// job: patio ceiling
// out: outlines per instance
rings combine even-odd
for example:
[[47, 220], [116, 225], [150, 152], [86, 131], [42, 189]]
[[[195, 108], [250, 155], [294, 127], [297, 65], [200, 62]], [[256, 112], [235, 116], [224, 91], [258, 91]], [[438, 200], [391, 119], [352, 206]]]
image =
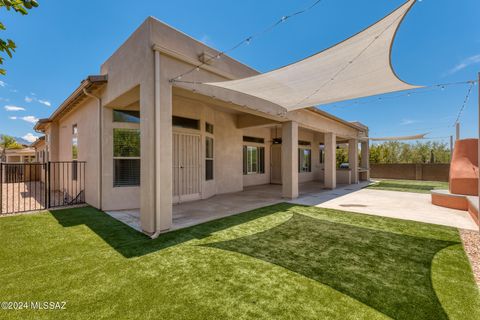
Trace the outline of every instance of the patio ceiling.
[[289, 111], [317, 105], [341, 101], [409, 89], [418, 88], [399, 79], [392, 67], [391, 60], [391, 50], [396, 33], [402, 21], [416, 0], [409, 0], [397, 9], [376, 23], [348, 39], [332, 47], [300, 61], [266, 73], [236, 80], [205, 83], [209, 85], [228, 89], [243, 93], [272, 102], [285, 108]]

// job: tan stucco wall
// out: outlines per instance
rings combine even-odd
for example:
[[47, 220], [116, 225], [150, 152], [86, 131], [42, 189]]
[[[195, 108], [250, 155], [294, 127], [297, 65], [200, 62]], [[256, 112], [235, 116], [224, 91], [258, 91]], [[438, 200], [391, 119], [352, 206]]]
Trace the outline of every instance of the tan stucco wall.
[[[76, 123], [78, 130], [78, 161], [85, 161], [85, 198], [86, 202], [95, 207], [99, 207], [98, 190], [98, 167], [99, 163], [98, 152], [98, 138], [99, 134], [98, 121], [98, 103], [93, 99], [90, 98], [81, 103], [81, 105], [65, 116], [58, 122], [58, 128], [59, 132], [58, 139], [58, 161], [72, 161], [72, 128]], [[77, 191], [73, 189], [73, 194]]]

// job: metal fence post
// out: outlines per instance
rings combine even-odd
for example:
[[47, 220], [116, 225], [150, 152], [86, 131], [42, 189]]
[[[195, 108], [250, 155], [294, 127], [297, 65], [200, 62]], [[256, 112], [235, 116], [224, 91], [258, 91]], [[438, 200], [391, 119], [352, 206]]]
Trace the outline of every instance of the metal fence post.
[[49, 160], [46, 164], [46, 171], [45, 176], [46, 174], [45, 181], [45, 185], [46, 199], [45, 203], [46, 209], [50, 208], [50, 162]]

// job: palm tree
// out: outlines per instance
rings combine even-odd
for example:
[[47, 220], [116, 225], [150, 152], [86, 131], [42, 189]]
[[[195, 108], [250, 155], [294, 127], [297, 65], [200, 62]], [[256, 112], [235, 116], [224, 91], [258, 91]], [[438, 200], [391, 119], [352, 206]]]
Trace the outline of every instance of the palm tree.
[[13, 137], [5, 135], [2, 135], [0, 141], [0, 147], [2, 150], [0, 157], [0, 162], [5, 162], [6, 160], [6, 150], [9, 149], [17, 149], [22, 148], [22, 146], [16, 142], [16, 141]]

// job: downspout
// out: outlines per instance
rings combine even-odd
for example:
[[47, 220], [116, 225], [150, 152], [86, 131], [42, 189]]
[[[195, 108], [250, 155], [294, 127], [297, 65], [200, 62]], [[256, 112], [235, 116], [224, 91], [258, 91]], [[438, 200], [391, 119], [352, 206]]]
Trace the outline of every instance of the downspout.
[[160, 215], [160, 196], [159, 198], [160, 184], [159, 174], [160, 166], [160, 143], [159, 139], [160, 129], [159, 127], [160, 123], [160, 52], [153, 47], [154, 53], [154, 125], [154, 129], [155, 134], [154, 139], [154, 168], [155, 166], [154, 175], [155, 182], [154, 185], [154, 193], [155, 197], [154, 204], [155, 209], [154, 216], [154, 224], [155, 232], [151, 236], [152, 239], [156, 239], [160, 234], [160, 229], [158, 225], [157, 225], [160, 220], [159, 213]]
[[96, 96], [89, 92], [84, 87], [83, 92], [86, 96], [96, 99], [98, 103], [98, 120], [99, 134], [98, 143], [99, 147], [98, 151], [99, 159], [98, 180], [97, 193], [99, 204], [99, 209], [102, 210], [102, 194], [103, 176], [102, 178], [103, 170], [103, 140], [102, 142], [103, 136], [103, 118], [102, 101], [100, 97]]

